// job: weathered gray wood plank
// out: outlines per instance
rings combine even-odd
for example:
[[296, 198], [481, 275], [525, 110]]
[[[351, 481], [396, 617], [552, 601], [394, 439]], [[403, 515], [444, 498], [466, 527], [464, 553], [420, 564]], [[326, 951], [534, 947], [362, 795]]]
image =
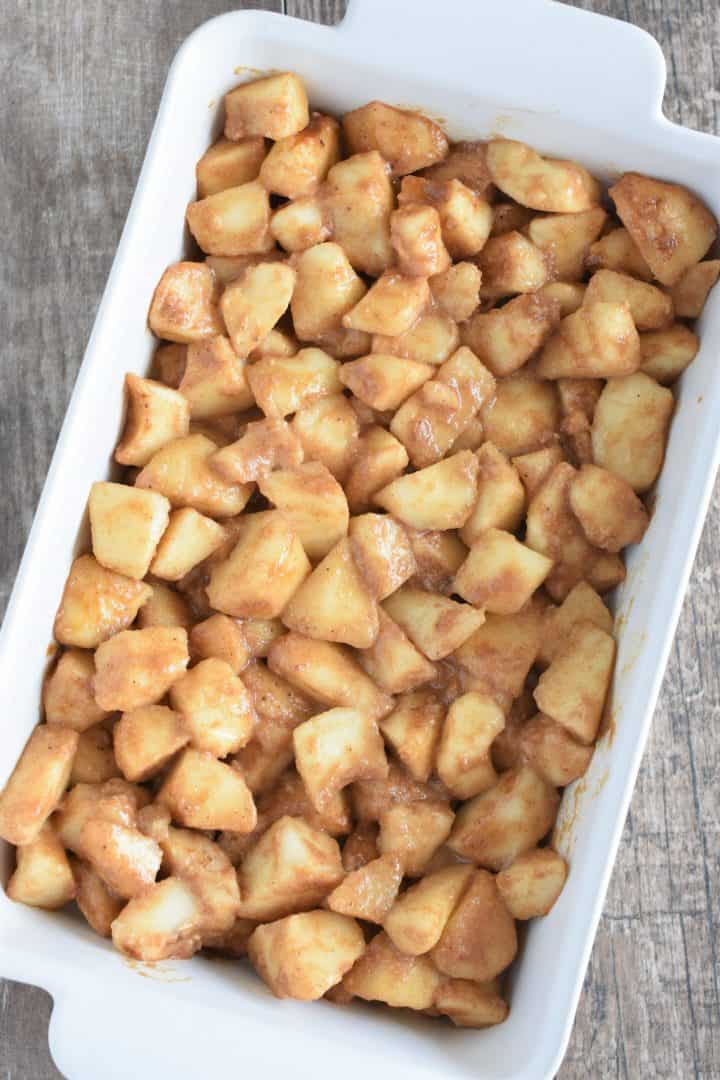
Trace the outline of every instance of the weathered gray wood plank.
[[[0, 605], [7, 597], [133, 188], [167, 68], [177, 44], [197, 24], [229, 7], [228, 0], [126, 0], [121, 6], [88, 0], [81, 6], [66, 0], [40, 0], [6, 11], [0, 49], [2, 69], [0, 216], [6, 224], [0, 274], [0, 322], [8, 330], [0, 363], [3, 391], [0, 407], [0, 458], [4, 467], [5, 512], [0, 523]], [[560, 1074], [563, 1080], [594, 1078], [716, 1078], [720, 1076], [717, 945], [720, 866], [717, 855], [720, 748], [716, 734], [720, 708], [720, 634], [716, 539], [720, 526], [720, 489], [713, 501], [592, 958], [568, 1054]], [[674, 120], [703, 130], [720, 131], [720, 10], [714, 0], [577, 0], [577, 6], [631, 20], [658, 37], [668, 59], [667, 113]], [[6, 1080], [51, 1080], [59, 1075], [49, 1059], [46, 1033], [51, 1004], [46, 993], [7, 982], [0, 985], [0, 1074]], [[337, 22], [346, 6], [339, 0], [272, 0], [262, 6], [325, 22]]]

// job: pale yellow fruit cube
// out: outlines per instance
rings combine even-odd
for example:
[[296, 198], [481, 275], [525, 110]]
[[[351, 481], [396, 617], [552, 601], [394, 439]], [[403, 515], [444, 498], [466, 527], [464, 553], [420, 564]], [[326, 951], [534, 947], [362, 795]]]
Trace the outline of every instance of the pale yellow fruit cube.
[[526, 493], [528, 503], [533, 499], [557, 464], [564, 460], [562, 448], [556, 445], [512, 457], [512, 463], [519, 475]]
[[217, 307], [217, 290], [214, 276], [210, 267], [203, 263], [185, 261], [173, 264], [165, 270], [154, 292], [148, 317], [149, 327], [158, 338], [183, 344], [202, 340], [223, 332], [223, 325]]
[[109, 711], [126, 711], [159, 702], [175, 681], [182, 676], [189, 662], [186, 629], [178, 627], [151, 627], [146, 629], [123, 631], [99, 646], [95, 655], [96, 673], [94, 683], [95, 699], [100, 706]]
[[484, 246], [490, 233], [493, 219], [492, 209], [487, 201], [457, 178], [452, 178], [442, 182], [430, 181], [414, 176], [404, 178], [398, 198], [399, 206], [404, 207], [417, 203], [432, 205], [439, 215], [443, 240], [450, 255], [455, 260], [461, 260], [477, 255]]
[[[254, 398], [248, 384], [246, 374], [245, 353], [235, 349], [226, 335], [217, 336], [188, 346], [186, 363], [178, 389], [188, 403], [192, 420], [212, 419], [230, 415], [249, 408], [254, 404]], [[221, 304], [224, 312], [229, 289], [236, 287], [234, 283], [225, 290]], [[231, 325], [228, 321], [228, 332]]]
[[212, 519], [201, 514], [191, 507], [172, 511], [169, 522], [158, 545], [150, 567], [152, 574], [159, 578], [171, 581], [178, 581], [183, 577], [195, 566], [210, 556], [226, 540], [226, 533], [222, 526]]
[[250, 384], [258, 404], [267, 417], [285, 417], [320, 399], [337, 394], [343, 389], [338, 376], [339, 363], [319, 348], [306, 348], [289, 357], [272, 355], [255, 362], [250, 368], [248, 373]]
[[448, 598], [410, 585], [405, 585], [384, 601], [384, 610], [404, 631], [429, 660], [440, 660], [456, 650], [484, 621], [484, 614], [469, 605], [459, 603]]
[[116, 762], [126, 779], [132, 781], [143, 781], [159, 772], [172, 758], [181, 749], [190, 741], [190, 735], [179, 713], [163, 705], [147, 705], [124, 713], [113, 728], [113, 742]]
[[360, 433], [355, 446], [355, 457], [344, 483], [347, 502], [354, 513], [358, 514], [368, 510], [376, 492], [385, 487], [400, 475], [409, 463], [409, 458], [405, 447], [392, 435], [382, 427], [373, 425]]
[[304, 453], [301, 443], [285, 420], [271, 418], [249, 423], [240, 439], [219, 450], [210, 461], [211, 467], [227, 482], [246, 483], [260, 480], [277, 468], [292, 468], [303, 463]]
[[606, 378], [631, 374], [640, 365], [640, 347], [639, 338], [629, 305], [624, 301], [591, 299], [586, 295], [583, 306], [574, 313], [563, 319], [558, 329], [544, 346], [537, 365], [537, 373], [547, 379], [568, 378]]
[[324, 190], [323, 203], [334, 239], [342, 247], [355, 270], [375, 276], [380, 275], [392, 263], [393, 253], [390, 238], [390, 216], [395, 201], [390, 176], [390, 166], [375, 149], [365, 153], [355, 154], [339, 162], [330, 169]]
[[272, 213], [270, 224], [270, 232], [272, 237], [286, 252], [299, 253], [323, 243], [331, 237], [331, 230], [325, 215], [323, 205], [318, 196], [307, 196], [286, 203]]
[[242, 833], [251, 833], [257, 823], [257, 813], [251, 793], [240, 773], [211, 755], [188, 747], [182, 753], [164, 781], [157, 797], [159, 802], [167, 806], [176, 822], [189, 828], [208, 829], [225, 829]]
[[701, 314], [708, 296], [720, 276], [720, 260], [716, 259], [701, 262], [689, 268], [673, 286], [671, 290], [672, 303], [676, 317], [681, 318], [698, 318]]
[[61, 908], [75, 897], [76, 888], [71, 867], [64, 849], [51, 825], [47, 822], [33, 841], [16, 847], [16, 867], [6, 886], [6, 893], [10, 899], [27, 905], [51, 910]]
[[123, 484], [96, 481], [91, 488], [88, 504], [94, 556], [102, 566], [132, 578], [142, 579], [147, 573], [158, 543], [168, 523], [170, 504], [165, 497], [154, 492], [138, 490]]
[[375, 410], [383, 411], [396, 409], [433, 376], [434, 370], [432, 366], [390, 354], [373, 353], [343, 365], [339, 373], [340, 380], [355, 396]]
[[186, 829], [169, 828], [166, 835], [160, 843], [163, 855], [163, 869], [170, 874], [188, 882], [201, 900], [203, 909], [202, 924], [203, 935], [229, 932], [235, 922], [240, 903], [240, 893], [236, 872], [230, 860], [217, 843], [198, 832]]
[[485, 623], [470, 636], [454, 653], [454, 657], [471, 678], [473, 689], [489, 694], [506, 711], [521, 692], [529, 671], [538, 656], [542, 631], [542, 609], [532, 602], [525, 610], [509, 616], [488, 614]]
[[218, 449], [217, 444], [203, 434], [198, 433], [176, 439], [155, 453], [136, 479], [136, 487], [156, 491], [165, 496], [175, 508], [190, 506], [202, 514], [218, 518], [232, 517], [243, 510], [253, 490], [250, 484], [229, 484], [221, 480], [210, 466], [209, 459]]
[[258, 927], [248, 940], [248, 956], [255, 969], [276, 997], [303, 1000], [316, 1000], [337, 984], [365, 950], [365, 940], [361, 929], [353, 919], [327, 911], [312, 911], [293, 915], [279, 921]]
[[162, 860], [162, 852], [157, 842], [134, 828], [104, 820], [92, 818], [82, 827], [81, 840], [83, 854], [109, 888], [122, 897], [129, 898], [141, 895], [154, 882]]
[[580, 523], [587, 538], [595, 546], [611, 552], [617, 552], [627, 545], [640, 542], [649, 524], [649, 516], [643, 504], [628, 483], [621, 477], [595, 465], [585, 464], [572, 481], [569, 492], [570, 507]]
[[268, 654], [268, 663], [272, 671], [282, 676], [310, 698], [330, 706], [343, 706], [360, 711], [370, 717], [379, 718], [390, 712], [393, 706], [393, 699], [379, 689], [361, 668], [348, 649], [336, 644], [311, 639], [296, 633], [288, 633], [274, 642]]
[[604, 583], [596, 570], [604, 557], [617, 561], [622, 569], [622, 564], [617, 555], [607, 555], [591, 545], [569, 505], [569, 490], [577, 473], [568, 463], [562, 462], [555, 466], [542, 486], [531, 501], [527, 512], [525, 541], [528, 546], [553, 560], [554, 565], [545, 582], [545, 587], [554, 601], [562, 601], [579, 581], [586, 580], [600, 591]]
[[225, 136], [232, 140], [258, 135], [275, 140], [286, 138], [304, 129], [309, 122], [309, 111], [307, 95], [301, 79], [294, 73], [288, 72], [268, 76], [241, 84], [225, 95]]
[[524, 920], [548, 914], [558, 898], [567, 878], [568, 870], [567, 864], [561, 855], [549, 848], [540, 848], [519, 856], [510, 866], [499, 873], [496, 880], [498, 890], [508, 909], [514, 918]]
[[487, 144], [486, 161], [492, 180], [503, 193], [522, 205], [540, 211], [563, 213], [576, 213], [587, 210], [599, 203], [601, 195], [600, 185], [585, 168], [574, 162], [560, 159], [545, 158], [522, 142], [506, 139], [494, 139]]
[[345, 140], [352, 155], [375, 149], [391, 164], [393, 175], [401, 176], [442, 161], [448, 154], [448, 141], [441, 128], [419, 112], [398, 109], [380, 101], [372, 101], [366, 105], [345, 114], [342, 121]]
[[111, 937], [111, 926], [125, 905], [125, 900], [117, 896], [105, 883], [90, 864], [74, 858], [71, 864], [75, 885], [75, 899], [78, 907], [91, 928], [102, 937], [107, 938]]
[[295, 468], [278, 470], [260, 480], [258, 484], [261, 493], [278, 509], [299, 538], [308, 557], [314, 560], [322, 558], [347, 533], [349, 518], [348, 503], [342, 488], [325, 466], [317, 462], [308, 462]]
[[60, 725], [76, 731], [81, 732], [104, 720], [108, 714], [96, 704], [92, 691], [92, 679], [94, 675], [94, 663], [92, 654], [78, 649], [69, 649], [61, 654], [57, 664], [45, 683], [43, 693], [43, 702], [46, 722], [51, 725]]
[[457, 865], [436, 871], [427, 875], [401, 895], [396, 901], [383, 923], [384, 930], [396, 948], [406, 955], [419, 956], [430, 952], [441, 938], [446, 925], [475, 872], [471, 865]]
[[241, 185], [255, 179], [259, 174], [266, 155], [266, 145], [263, 136], [254, 135], [235, 141], [222, 137], [205, 152], [196, 165], [196, 176], [199, 198], [203, 198], [224, 190]]
[[183, 725], [189, 733], [193, 746], [221, 758], [237, 751], [249, 741], [255, 729], [256, 719], [249, 694], [242, 681], [225, 661], [217, 658], [208, 658], [201, 661], [170, 687], [170, 703], [182, 718]]
[[446, 709], [441, 697], [434, 690], [416, 690], [405, 693], [397, 700], [395, 708], [380, 724], [381, 731], [390, 747], [414, 779], [421, 782], [427, 782], [435, 764], [436, 752], [442, 729]]
[[584, 299], [584, 306], [602, 302], [615, 303], [626, 303], [638, 332], [663, 328], [669, 325], [673, 318], [673, 303], [671, 297], [661, 289], [646, 282], [639, 281], [629, 275], [619, 273], [613, 270], [601, 269], [593, 275], [587, 287]]
[[322, 398], [304, 406], [295, 415], [291, 424], [292, 431], [300, 443], [306, 460], [319, 462], [325, 465], [338, 481], [343, 482], [353, 464], [360, 428], [357, 415], [346, 397], [342, 393]]
[[464, 893], [448, 921], [438, 943], [431, 952], [431, 958], [441, 972], [455, 978], [467, 979], [477, 983], [484, 983], [494, 978], [509, 966], [517, 951], [517, 937], [515, 923], [500, 895], [493, 875], [482, 869], [475, 870]]
[[469, 320], [478, 306], [481, 275], [479, 268], [472, 262], [461, 261], [452, 265], [442, 272], [433, 276], [429, 283], [433, 298], [445, 314], [458, 323]]
[[542, 675], [534, 692], [534, 696], [540, 710], [562, 725], [583, 743], [590, 744], [596, 739], [612, 675], [615, 652], [615, 642], [611, 636], [592, 623], [578, 623], [574, 628], [570, 641], [555, 657]]
[[456, 323], [442, 312], [430, 309], [421, 314], [411, 327], [401, 335], [374, 334], [372, 338], [372, 352], [384, 355], [394, 355], [420, 363], [438, 366], [447, 360], [460, 344], [460, 335]]
[[510, 377], [497, 381], [495, 398], [481, 408], [480, 416], [484, 426], [486, 440], [491, 442], [502, 452], [512, 457], [541, 449], [556, 442], [561, 420], [557, 389], [552, 383], [540, 380], [533, 371], [521, 370]]
[[456, 979], [447, 979], [439, 986], [434, 999], [433, 1008], [450, 1019], [457, 1027], [483, 1028], [504, 1022], [508, 1015], [509, 1008], [493, 982], [479, 984], [468, 980]]
[[426, 382], [397, 410], [389, 429], [406, 446], [412, 464], [419, 469], [441, 460], [485, 402], [493, 398], [496, 384], [493, 376], [469, 348], [463, 346], [440, 366], [434, 378]]
[[353, 995], [368, 1001], [380, 1001], [390, 1006], [418, 1010], [429, 1009], [442, 978], [428, 958], [407, 956], [396, 949], [386, 934], [382, 932], [374, 937], [361, 957], [343, 980], [343, 987]]
[[111, 732], [100, 724], [79, 734], [78, 742], [70, 777], [70, 784], [85, 783], [100, 784], [121, 774], [113, 752], [113, 737]]
[[352, 553], [361, 575], [372, 595], [378, 600], [383, 600], [408, 580], [415, 572], [416, 564], [407, 534], [401, 525], [386, 515], [368, 513], [351, 519], [349, 526], [349, 541]]
[[[378, 634], [373, 645], [357, 653], [359, 663], [379, 688], [389, 694], [404, 693], [433, 680], [437, 674], [435, 666], [427, 660], [395, 622], [380, 608], [378, 612]], [[383, 727], [384, 734], [388, 737], [388, 731]]]
[[453, 531], [417, 530], [406, 527], [416, 563], [416, 580], [426, 590], [448, 594], [451, 592], [455, 574], [466, 557], [469, 550]]
[[437, 753], [437, 774], [454, 797], [462, 799], [467, 799], [491, 788], [497, 779], [490, 752], [492, 742], [505, 728], [505, 719], [502, 709], [490, 695], [472, 691], [461, 695], [453, 701], [447, 713]]
[[462, 342], [471, 348], [496, 377], [508, 376], [520, 369], [545, 342], [560, 321], [560, 304], [558, 300], [547, 296], [542, 290], [515, 297], [502, 307], [486, 312], [476, 312], [462, 328]]
[[92, 555], [82, 555], [73, 563], [66, 582], [54, 625], [54, 635], [61, 644], [83, 648], [93, 648], [131, 624], [143, 603], [151, 596], [151, 586], [102, 567]]
[[215, 657], [227, 663], [236, 675], [247, 665], [251, 657], [251, 650], [242, 625], [236, 620], [226, 615], [218, 613], [192, 627], [189, 634], [189, 643], [191, 654], [194, 659], [205, 659]]
[[403, 867], [398, 857], [394, 855], [383, 855], [372, 860], [350, 872], [327, 898], [327, 906], [336, 913], [376, 923], [381, 924], [395, 902], [403, 877]]
[[400, 858], [406, 874], [411, 877], [422, 876], [428, 863], [439, 847], [447, 840], [452, 828], [454, 815], [448, 804], [428, 799], [421, 802], [392, 805], [382, 813], [379, 819], [380, 830], [378, 838], [378, 848], [381, 854], [395, 854]]
[[300, 131], [277, 140], [271, 148], [260, 169], [260, 179], [270, 192], [292, 199], [314, 194], [330, 169], [340, 157], [339, 126], [336, 119], [314, 112], [308, 125]]
[[411, 277], [429, 277], [447, 270], [451, 263], [451, 259], [443, 240], [439, 214], [434, 207], [420, 203], [407, 203], [392, 212], [390, 221], [391, 239], [396, 254], [398, 267], [401, 273]]
[[582, 305], [586, 291], [586, 286], [580, 283], [558, 282], [549, 282], [538, 291], [539, 295], [549, 300], [558, 302], [560, 314], [562, 318], [577, 311]]
[[235, 546], [227, 559], [212, 568], [206, 594], [215, 610], [234, 616], [273, 618], [281, 613], [296, 590], [312, 569], [298, 537], [282, 514], [275, 510], [248, 515], [236, 537]]
[[645, 281], [652, 280], [653, 274], [627, 229], [621, 227], [613, 229], [591, 244], [586, 263], [587, 268], [592, 271], [598, 268], [606, 268], [624, 273]]
[[552, 568], [552, 560], [521, 543], [510, 533], [498, 529], [488, 529], [474, 542], [466, 559], [456, 574], [453, 591], [476, 606], [495, 614], [510, 615], [517, 613], [527, 602], [535, 591], [543, 582]]
[[476, 499], [477, 492], [478, 460], [470, 450], [460, 452], [414, 473], [400, 477], [375, 493], [374, 501], [405, 524], [419, 530], [442, 530], [462, 527], [469, 516]]
[[334, 837], [346, 836], [352, 829], [352, 819], [347, 792], [340, 792], [332, 797], [322, 812], [318, 812], [310, 800], [305, 786], [301, 778], [294, 769], [288, 769], [271, 790], [260, 795], [258, 800], [259, 816], [262, 827], [266, 828], [275, 821], [284, 816], [300, 819], [309, 827]]
[[[559, 803], [558, 792], [526, 765], [504, 773], [493, 787], [465, 803], [458, 812], [448, 844], [454, 852], [492, 870], [500, 870], [520, 855], [534, 847], [548, 832], [554, 823]], [[459, 977], [468, 977], [462, 972], [447, 971]], [[478, 978], [492, 978], [496, 972]]]
[[587, 582], [580, 581], [568, 594], [559, 607], [550, 607], [543, 613], [538, 661], [546, 667], [570, 642], [574, 635], [577, 625], [582, 622], [591, 622], [609, 635], [613, 632], [613, 616], [599, 595]]
[[59, 807], [53, 820], [59, 837], [64, 847], [83, 858], [82, 830], [87, 821], [93, 819], [109, 821], [131, 828], [137, 827], [138, 810], [149, 803], [149, 795], [144, 789], [121, 778], [114, 778], [102, 784], [77, 784], [69, 790]]
[[132, 958], [149, 962], [172, 958], [188, 958], [201, 947], [202, 939], [199, 931], [202, 920], [202, 903], [189, 884], [176, 877], [169, 877], [154, 884], [143, 893], [129, 902], [112, 922], [111, 929], [113, 944], [122, 953]]
[[340, 328], [342, 317], [357, 304], [366, 291], [366, 287], [353, 268], [341, 246], [333, 242], [316, 244], [298, 255], [295, 263], [296, 283], [291, 302], [293, 324], [299, 339], [307, 341], [317, 340], [322, 335]]
[[344, 314], [341, 321], [344, 327], [364, 331], [368, 333], [392, 336], [398, 335], [410, 329], [428, 303], [430, 296], [428, 284], [424, 278], [409, 277], [390, 269], [382, 275], [352, 309]]
[[[234, 352], [240, 357], [246, 357], [265, 339], [289, 306], [295, 283], [295, 271], [285, 263], [273, 261], [249, 267], [242, 276], [226, 286], [220, 301], [220, 308]], [[236, 408], [247, 408], [252, 402], [252, 395], [248, 394], [248, 403], [238, 404]]]
[[673, 286], [689, 268], [701, 260], [717, 236], [717, 221], [707, 207], [685, 187], [629, 172], [611, 187], [609, 192], [620, 218], [655, 277], [664, 285]]
[[555, 787], [564, 787], [585, 774], [593, 754], [593, 747], [584, 745], [576, 740], [566, 728], [539, 712], [520, 728], [518, 740], [518, 747], [521, 757], [540, 775]]
[[283, 916], [315, 907], [336, 887], [343, 877], [340, 849], [336, 840], [325, 832], [313, 827], [299, 817], [280, 816], [250, 849], [244, 859], [239, 874], [241, 898], [239, 912], [242, 917], [266, 922]]
[[533, 218], [528, 225], [527, 234], [530, 240], [545, 252], [553, 268], [555, 276], [562, 281], [577, 282], [583, 278], [585, 263], [591, 245], [601, 233], [607, 221], [607, 213], [600, 207], [596, 207], [577, 213], [557, 214]]
[[270, 204], [269, 195], [260, 180], [253, 180], [238, 186], [226, 189], [189, 204], [186, 213], [186, 218], [189, 229], [202, 251], [208, 255], [232, 256], [269, 251], [274, 245], [274, 239], [270, 232]]
[[[691, 363], [697, 354], [700, 343], [698, 337], [688, 327], [681, 323], [674, 323], [670, 328], [640, 334], [640, 345], [641, 357], [640, 370], [664, 386], [673, 383]], [[698, 267], [706, 264], [700, 263]]]
[[321, 812], [334, 794], [356, 780], [383, 778], [387, 775], [388, 767], [382, 738], [375, 720], [356, 708], [335, 708], [315, 716], [296, 727], [293, 733], [296, 766], [314, 806]]
[[140, 629], [156, 626], [164, 626], [168, 627], [177, 626], [188, 629], [192, 626], [195, 616], [187, 600], [182, 595], [166, 585], [156, 581], [151, 587], [151, 594], [138, 613], [137, 624]]
[[128, 410], [123, 436], [115, 451], [115, 459], [119, 464], [142, 467], [147, 464], [155, 453], [172, 440], [189, 434], [190, 411], [187, 399], [177, 391], [160, 383], [128, 373], [125, 378], [128, 403]]
[[656, 480], [662, 466], [670, 422], [674, 408], [674, 399], [671, 390], [660, 386], [646, 374], [637, 371], [634, 375], [609, 380], [598, 401], [592, 427], [592, 445], [595, 463], [623, 477], [638, 495], [646, 492]]
[[325, 557], [299, 587], [284, 608], [282, 615], [283, 622], [290, 629], [319, 640], [342, 642], [363, 650], [373, 644], [378, 635], [378, 616], [376, 602], [354, 559], [350, 540], [344, 537]]
[[484, 442], [477, 452], [477, 459], [479, 464], [477, 500], [470, 516], [460, 532], [463, 541], [471, 547], [487, 530], [495, 529], [512, 532], [520, 525], [525, 509], [525, 491], [517, 470], [491, 442]]
[[494, 299], [524, 293], [533, 293], [544, 285], [550, 278], [548, 261], [544, 252], [519, 232], [512, 231], [489, 239], [478, 256], [478, 263], [482, 276], [479, 296], [484, 299]]

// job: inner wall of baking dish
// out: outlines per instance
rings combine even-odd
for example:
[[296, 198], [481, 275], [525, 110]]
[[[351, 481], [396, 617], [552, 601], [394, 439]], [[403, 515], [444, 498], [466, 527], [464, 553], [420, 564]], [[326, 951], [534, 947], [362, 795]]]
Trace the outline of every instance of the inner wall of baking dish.
[[[634, 139], [509, 107], [501, 94], [480, 95], [401, 70], [381, 71], [359, 62], [336, 31], [289, 22], [238, 22], [233, 33], [214, 36], [214, 62], [203, 52], [201, 31], [175, 64], [138, 189], [60, 441], [7, 620], [0, 662], [0, 685], [7, 721], [0, 751], [0, 783], [9, 773], [38, 715], [39, 696], [54, 615], [78, 536], [90, 483], [110, 474], [112, 454], [123, 421], [123, 376], [129, 370], [146, 374], [154, 344], [145, 326], [148, 303], [161, 272], [187, 250], [183, 211], [195, 192], [194, 163], [217, 133], [222, 94], [253, 70], [292, 69], [305, 78], [313, 107], [338, 114], [373, 97], [421, 109], [442, 120], [452, 137], [485, 137], [493, 132], [524, 139], [551, 155], [574, 156], [606, 180], [624, 169], [636, 169], [691, 185], [719, 212], [716, 178], [690, 154], [670, 148], [649, 129]], [[532, 1056], [537, 1032], [553, 1029], [559, 1038], [574, 996], [575, 974], [583, 966], [594, 912], [619, 824], [618, 816], [663, 655], [666, 625], [671, 624], [696, 526], [694, 510], [703, 493], [712, 433], [708, 418], [720, 403], [714, 361], [720, 342], [720, 297], [711, 297], [701, 324], [702, 350], [681, 383], [665, 471], [659, 486], [652, 524], [641, 548], [628, 555], [628, 577], [616, 600], [623, 619], [609, 731], [600, 743], [587, 778], [565, 794], [557, 843], [571, 861], [570, 881], [550, 916], [531, 925], [512, 984], [512, 1013], [505, 1025], [482, 1033], [461, 1031], [377, 1009], [341, 1010], [323, 1003], [314, 1007], [325, 1041], [346, 1045], [350, 1030], [354, 1044], [371, 1047], [384, 1029], [383, 1054], [387, 1069], [416, 1061], [418, 1072], [442, 1069], [445, 1076], [518, 1076]], [[12, 953], [20, 934], [34, 961], [24, 971], [38, 970], [43, 957], [87, 971], [99, 969], [121, 990], [126, 983], [136, 1002], [167, 994], [233, 1013], [234, 1021], [270, 1031], [280, 1016], [286, 1036], [304, 1037], [309, 1019], [306, 1005], [275, 1002], [242, 965], [194, 960], [190, 965], [170, 965], [187, 981], [140, 979], [122, 958], [69, 915], [49, 916], [11, 904], [1, 897], [0, 942]], [[243, 988], [242, 999], [226, 991]]]

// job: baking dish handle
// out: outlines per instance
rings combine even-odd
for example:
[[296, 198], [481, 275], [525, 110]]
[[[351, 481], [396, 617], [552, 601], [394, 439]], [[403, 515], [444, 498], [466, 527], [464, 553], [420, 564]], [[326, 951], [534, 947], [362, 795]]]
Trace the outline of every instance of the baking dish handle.
[[468, 87], [501, 100], [510, 87], [514, 106], [542, 113], [562, 109], [565, 116], [574, 111], [587, 126], [622, 117], [623, 128], [660, 118], [666, 75], [665, 59], [656, 39], [634, 25], [548, 0], [413, 0], [412, 5], [376, 0], [350, 0], [339, 32], [351, 32], [361, 52], [391, 71], [398, 43], [416, 59], [417, 71], [450, 70], [453, 82], [467, 80]]

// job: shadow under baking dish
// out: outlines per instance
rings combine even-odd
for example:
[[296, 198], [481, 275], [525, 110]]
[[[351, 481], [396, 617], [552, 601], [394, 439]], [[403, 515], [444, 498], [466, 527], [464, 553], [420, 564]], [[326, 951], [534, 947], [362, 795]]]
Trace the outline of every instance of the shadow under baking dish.
[[[305, 80], [314, 107], [338, 114], [375, 97], [441, 116], [451, 137], [482, 137], [498, 132], [527, 141], [545, 154], [574, 157], [603, 179], [629, 168], [688, 185], [720, 216], [720, 157], [717, 140], [670, 125], [658, 112], [664, 72], [655, 45], [632, 27], [538, 0], [512, 0], [479, 8], [462, 0], [416, 1], [410, 18], [401, 5], [356, 0], [341, 28], [327, 28], [257, 12], [236, 12], [206, 24], [187, 41], [172, 67], [141, 178], [57, 448], [0, 638], [0, 708], [7, 719], [0, 744], [0, 784], [9, 774], [39, 713], [40, 690], [53, 619], [77, 540], [90, 484], [108, 475], [122, 421], [124, 373], [146, 373], [154, 344], [145, 322], [151, 294], [163, 270], [185, 251], [184, 209], [194, 194], [194, 166], [217, 130], [217, 101], [238, 80], [237, 67], [294, 70]], [[244, 964], [199, 958], [157, 966], [131, 965], [69, 913], [51, 915], [0, 900], [0, 974], [46, 987], [55, 997], [50, 1044], [59, 1067], [73, 1080], [170, 1075], [178, 1079], [262, 1069], [263, 1077], [366, 1079], [370, 1069], [379, 1076], [535, 1080], [554, 1075], [564, 1052], [593, 937], [718, 462], [720, 292], [715, 290], [698, 325], [702, 350], [676, 387], [677, 407], [650, 528], [641, 546], [627, 554], [628, 577], [615, 600], [622, 624], [608, 726], [585, 778], [565, 793], [555, 836], [570, 865], [568, 883], [550, 915], [531, 924], [510, 981], [512, 1011], [506, 1023], [483, 1032], [459, 1029], [388, 1009], [276, 1001]], [[10, 865], [4, 849], [4, 881]]]

